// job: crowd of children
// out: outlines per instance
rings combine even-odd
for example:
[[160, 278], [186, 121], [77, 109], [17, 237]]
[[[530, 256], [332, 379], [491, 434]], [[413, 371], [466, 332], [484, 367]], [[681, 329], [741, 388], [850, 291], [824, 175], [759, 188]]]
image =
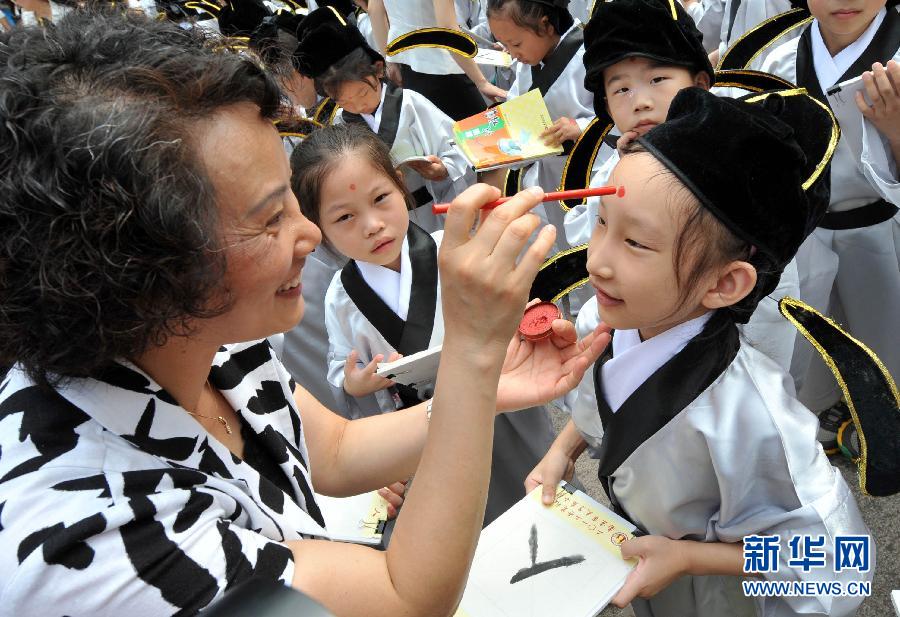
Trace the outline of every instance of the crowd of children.
[[[860, 457], [860, 439], [834, 376], [779, 310], [778, 300], [793, 295], [841, 323], [880, 357], [888, 372], [900, 376], [900, 11], [895, 0], [684, 0], [597, 0], [439, 0], [300, 3], [233, 0], [206, 15], [183, 11], [185, 26], [212, 22], [227, 36], [249, 38], [249, 46], [278, 77], [294, 122], [309, 118], [308, 133], [284, 139], [293, 171], [292, 186], [305, 217], [320, 227], [324, 240], [303, 268], [304, 322], [284, 336], [282, 359], [298, 381], [349, 419], [402, 409], [430, 398], [434, 385], [401, 386], [375, 374], [377, 364], [440, 345], [444, 337], [438, 259], [444, 221], [430, 207], [451, 200], [479, 179], [452, 142], [453, 121], [538, 88], [553, 122], [540, 137], [565, 152], [519, 168], [518, 186], [557, 190], [573, 148], [592, 121], [608, 125], [603, 142], [579, 145], [592, 151], [590, 186], [623, 185], [624, 195], [591, 199], [570, 209], [549, 201], [534, 211], [558, 229], [556, 251], [583, 250], [588, 294], [568, 305], [582, 334], [603, 322], [615, 329], [607, 354], [561, 404], [572, 418], [555, 441], [546, 407], [497, 416], [487, 522], [505, 510], [531, 488], [571, 477], [572, 463], [586, 448], [598, 461], [600, 479], [615, 509], [650, 536], [627, 543], [622, 551], [651, 563], [632, 578], [616, 601], [633, 603], [636, 615], [853, 615], [860, 597], [747, 598], [740, 593], [741, 556], [732, 549], [747, 535], [861, 535], [869, 533], [847, 485], [825, 456], [842, 447], [847, 456]], [[476, 64], [439, 42], [425, 42], [388, 56], [388, 42], [414, 31], [448, 24], [448, 14], [459, 28], [511, 54], [511, 71]], [[755, 46], [744, 68], [767, 72], [796, 86], [779, 90], [718, 87], [717, 63], [733, 45]], [[825, 94], [835, 85], [862, 75], [854, 126], [838, 127]], [[807, 18], [763, 41], [751, 36], [760, 23], [794, 9]], [[861, 150], [839, 134], [862, 134]], [[845, 580], [872, 578], [870, 573], [845, 572]]]

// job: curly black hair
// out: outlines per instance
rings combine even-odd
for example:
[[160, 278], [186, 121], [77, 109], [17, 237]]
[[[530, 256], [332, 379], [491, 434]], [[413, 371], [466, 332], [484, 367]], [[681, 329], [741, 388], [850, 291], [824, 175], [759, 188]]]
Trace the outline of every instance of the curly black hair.
[[42, 28], [19, 28], [0, 35], [0, 365], [18, 364], [36, 383], [46, 386], [71, 378], [100, 375], [115, 359], [132, 358], [172, 337], [190, 334], [192, 322], [226, 311], [228, 300], [215, 302], [226, 266], [220, 243], [215, 190], [200, 160], [195, 140], [202, 128], [221, 108], [245, 101], [258, 105], [262, 118], [273, 119], [279, 111], [280, 89], [257, 61], [222, 46], [222, 41], [168, 22], [114, 11], [74, 11], [59, 23]]

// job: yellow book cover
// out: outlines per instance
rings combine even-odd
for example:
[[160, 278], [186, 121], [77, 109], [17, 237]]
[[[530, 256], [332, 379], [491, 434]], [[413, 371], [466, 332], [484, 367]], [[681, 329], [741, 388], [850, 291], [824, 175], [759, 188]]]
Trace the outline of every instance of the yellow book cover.
[[475, 169], [481, 171], [507, 166], [548, 156], [563, 154], [562, 146], [547, 146], [539, 135], [553, 123], [539, 89], [534, 89], [521, 96], [509, 100], [499, 105], [454, 123], [453, 127], [455, 144]]
[[543, 506], [540, 486], [482, 530], [467, 584], [456, 617], [592, 617], [601, 611], [621, 587], [637, 562], [622, 559], [619, 545], [633, 536], [634, 526], [568, 483], [561, 482], [557, 489], [555, 502], [550, 506]]

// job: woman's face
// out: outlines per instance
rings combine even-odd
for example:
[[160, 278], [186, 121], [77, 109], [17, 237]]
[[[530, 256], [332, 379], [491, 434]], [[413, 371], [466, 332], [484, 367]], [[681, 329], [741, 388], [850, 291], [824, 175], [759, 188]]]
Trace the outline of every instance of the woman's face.
[[257, 339], [291, 329], [300, 321], [303, 311], [300, 280], [305, 259], [322, 239], [318, 228], [303, 216], [290, 187], [290, 166], [279, 136], [271, 122], [260, 117], [259, 109], [251, 103], [240, 103], [220, 112], [213, 120], [202, 126], [199, 141], [200, 154], [216, 192], [227, 268], [223, 282], [223, 296], [230, 301], [230, 309], [224, 314], [211, 319], [203, 327], [221, 342], [236, 342]]

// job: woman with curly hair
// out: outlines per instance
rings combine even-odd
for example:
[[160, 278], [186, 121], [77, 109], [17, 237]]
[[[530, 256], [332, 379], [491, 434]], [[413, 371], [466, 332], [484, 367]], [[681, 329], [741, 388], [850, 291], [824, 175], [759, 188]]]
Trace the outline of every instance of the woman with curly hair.
[[[303, 217], [289, 187], [290, 169], [272, 120], [280, 104], [277, 86], [258, 64], [197, 32], [138, 16], [75, 12], [45, 30], [26, 28], [0, 34], [0, 363], [13, 366], [0, 387], [0, 603], [4, 614], [164, 615], [193, 614], [251, 575], [292, 584], [340, 615], [450, 614], [458, 599], [481, 525], [490, 470], [493, 419], [497, 409], [517, 409], [557, 397], [576, 383], [608, 339], [604, 333], [576, 343], [572, 326], [559, 321], [549, 342], [510, 342], [532, 280], [555, 236], [545, 229], [517, 265], [516, 258], [538, 220], [526, 212], [538, 202], [539, 192], [525, 192], [500, 208], [469, 236], [480, 205], [498, 196], [492, 188], [476, 186], [457, 199], [448, 218], [440, 259], [445, 305], [445, 349], [432, 404], [355, 422], [342, 420], [293, 383], [264, 338], [292, 327], [302, 317], [301, 272], [305, 259], [320, 240], [319, 230]], [[387, 551], [331, 542], [313, 492], [336, 496], [360, 493], [411, 475], [417, 475]]]

